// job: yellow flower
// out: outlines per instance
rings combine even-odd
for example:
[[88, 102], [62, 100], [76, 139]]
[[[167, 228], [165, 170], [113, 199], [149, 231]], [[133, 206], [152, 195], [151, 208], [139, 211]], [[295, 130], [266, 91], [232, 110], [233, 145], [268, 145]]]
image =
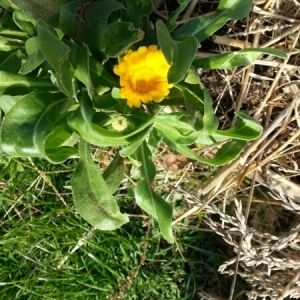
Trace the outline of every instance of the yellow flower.
[[142, 103], [148, 103], [152, 101], [159, 102], [166, 96], [169, 94], [169, 89], [173, 87], [173, 84], [168, 84], [167, 77], [170, 66], [167, 62], [161, 50], [158, 50], [156, 45], [152, 45], [148, 47], [142, 46], [136, 51], [129, 50], [124, 57], [120, 58], [118, 65], [115, 65], [113, 70], [116, 75], [120, 76], [120, 83], [121, 87], [120, 92], [120, 97], [127, 99], [127, 104], [130, 106], [140, 107]]

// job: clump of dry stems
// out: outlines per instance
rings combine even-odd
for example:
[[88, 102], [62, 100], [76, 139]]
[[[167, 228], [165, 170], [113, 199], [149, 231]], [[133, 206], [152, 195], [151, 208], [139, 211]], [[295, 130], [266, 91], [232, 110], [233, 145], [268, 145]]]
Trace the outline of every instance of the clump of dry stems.
[[[232, 126], [236, 120], [231, 112], [246, 108], [265, 127], [262, 136], [257, 140], [250, 143], [239, 158], [219, 170], [212, 178], [190, 193], [190, 198], [194, 200], [192, 207], [185, 213], [177, 217], [174, 224], [185, 218], [197, 215], [201, 210], [205, 211], [207, 225], [221, 236], [236, 255], [223, 263], [219, 269], [220, 273], [232, 275], [232, 284], [229, 299], [233, 299], [237, 276], [241, 276], [249, 285], [249, 290], [241, 293], [249, 299], [273, 299], [300, 298], [300, 217], [300, 188], [299, 184], [300, 144], [300, 121], [299, 112], [300, 90], [300, 49], [298, 41], [300, 34], [300, 2], [296, 0], [254, 0], [252, 12], [245, 20], [230, 22], [212, 39], [214, 44], [210, 50], [204, 47], [198, 53], [199, 57], [251, 47], [271, 47], [282, 50], [289, 56], [285, 61], [271, 57], [262, 57], [250, 66], [228, 70], [211, 71], [199, 70], [201, 78], [213, 94], [215, 87], [222, 90], [215, 93], [215, 108], [224, 129]], [[198, 15], [211, 13], [216, 7], [204, 0], [191, 1], [181, 22]], [[168, 13], [168, 1], [155, 1], [158, 15], [162, 17]], [[209, 295], [200, 294], [201, 299], [208, 299]], [[228, 211], [228, 206], [235, 208]]]

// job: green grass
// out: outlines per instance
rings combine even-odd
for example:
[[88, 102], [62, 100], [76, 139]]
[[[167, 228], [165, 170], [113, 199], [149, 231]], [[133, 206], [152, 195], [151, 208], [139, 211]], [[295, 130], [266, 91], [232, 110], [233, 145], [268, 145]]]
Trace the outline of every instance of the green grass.
[[[20, 165], [13, 162], [8, 166], [7, 173], [1, 183], [0, 210], [1, 221], [0, 226], [0, 299], [118, 299], [115, 297], [122, 294], [122, 299], [197, 299], [197, 291], [204, 289], [213, 289], [220, 294], [222, 283], [216, 281], [218, 277], [216, 276], [218, 265], [227, 258], [218, 252], [216, 235], [199, 231], [174, 228], [177, 244], [170, 245], [161, 238], [156, 224], [150, 221], [151, 227], [147, 238], [147, 219], [132, 216], [130, 223], [115, 231], [103, 232], [97, 230], [90, 233], [91, 227], [75, 212], [70, 191], [64, 187], [69, 185], [74, 164], [71, 160], [68, 165], [55, 166], [43, 161], [36, 161], [37, 169], [24, 159], [24, 171], [20, 173]], [[117, 195], [123, 211], [133, 214], [141, 214], [129, 193]], [[79, 249], [70, 255], [60, 268], [57, 268], [61, 261], [77, 244], [82, 237], [89, 232], [91, 236]], [[148, 247], [143, 258], [145, 239]], [[49, 182], [53, 184], [61, 198], [57, 194]], [[128, 276], [133, 281], [129, 284]], [[145, 260], [141, 266], [141, 259]], [[181, 257], [180, 251], [186, 260]], [[43, 170], [45, 174], [38, 171]]]

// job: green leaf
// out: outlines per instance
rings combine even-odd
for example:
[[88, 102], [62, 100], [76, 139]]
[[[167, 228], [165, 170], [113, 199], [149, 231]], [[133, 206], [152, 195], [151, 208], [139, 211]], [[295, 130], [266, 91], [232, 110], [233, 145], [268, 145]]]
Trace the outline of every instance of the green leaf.
[[37, 19], [41, 19], [48, 23], [50, 25], [56, 27], [58, 26], [58, 22], [59, 18], [60, 10], [64, 4], [74, 0], [57, 0], [53, 1], [45, 0], [10, 0], [10, 2], [14, 4], [33, 18], [37, 20]]
[[10, 109], [17, 103], [17, 101], [15, 97], [8, 95], [4, 95], [0, 96], [0, 109], [2, 110], [7, 114]]
[[39, 40], [38, 37], [34, 37], [30, 38], [26, 41], [25, 46], [26, 51], [29, 56], [34, 53], [38, 51], [39, 50], [40, 50]]
[[13, 14], [13, 19], [16, 24], [22, 31], [27, 33], [28, 35], [33, 36], [36, 34], [36, 22], [33, 18], [29, 17], [26, 13], [20, 10], [16, 10]]
[[173, 113], [175, 114], [162, 114], [157, 116], [154, 123], [154, 127], [160, 131], [162, 135], [168, 137], [174, 142], [180, 144], [191, 144], [195, 142], [199, 134], [192, 126], [180, 119], [187, 116], [187, 114], [179, 113], [180, 114]]
[[138, 5], [138, 0], [125, 0], [126, 4], [126, 12], [122, 13], [122, 21], [133, 23], [136, 28], [138, 28], [142, 29], [141, 22], [141, 16], [140, 11]]
[[61, 28], [65, 34], [72, 38], [73, 40], [78, 41], [79, 41], [79, 37], [80, 33], [79, 31], [82, 24], [83, 19], [85, 10], [85, 6], [81, 0], [77, 0], [79, 1], [72, 1], [67, 3], [62, 7], [60, 11], [59, 22], [59, 28]]
[[33, 38], [28, 39], [25, 44], [25, 48], [28, 55], [28, 57], [23, 66], [21, 72], [23, 75], [27, 74], [35, 69], [45, 61], [44, 57], [40, 49], [39, 43], [39, 39], [37, 37], [33, 37]]
[[111, 193], [113, 193], [117, 190], [121, 183], [123, 178], [124, 178], [125, 169], [125, 165], [124, 164], [123, 159], [119, 154], [117, 152], [113, 160], [105, 170], [103, 174], [103, 178], [105, 181]]
[[211, 134], [206, 133], [208, 132], [202, 131], [201, 131], [197, 139], [196, 143], [198, 143], [202, 145], [211, 145], [216, 144], [216, 143], [225, 141], [229, 139], [229, 137], [223, 135], [218, 133], [214, 132]]
[[9, 0], [0, 0], [0, 6], [1, 6], [7, 10], [10, 11], [12, 11], [12, 6]]
[[179, 153], [183, 155], [184, 157], [192, 159], [198, 161], [202, 162], [202, 159], [187, 146], [186, 145], [178, 144], [174, 142], [169, 138], [168, 137], [164, 137], [163, 140], [169, 147], [170, 149]]
[[117, 0], [103, 0], [95, 2], [91, 1], [85, 3], [81, 1], [75, 1], [67, 4], [62, 8], [60, 16], [60, 27], [65, 33], [76, 41], [88, 44], [92, 50], [104, 52], [107, 46], [105, 40], [105, 33], [108, 23], [108, 19], [113, 12], [120, 9], [124, 10], [125, 6]]
[[215, 55], [203, 58], [193, 60], [193, 67], [197, 68], [216, 69], [221, 68], [222, 65], [226, 65], [234, 56], [235, 55], [234, 52], [230, 52], [228, 53], [224, 53], [219, 55]]
[[176, 88], [172, 88], [170, 91], [170, 93], [160, 102], [156, 104], [164, 106], [169, 106], [176, 105], [181, 106], [185, 105], [184, 100], [183, 94], [180, 90]]
[[159, 44], [162, 51], [165, 56], [167, 61], [171, 66], [168, 73], [168, 79], [169, 83], [176, 83], [182, 80], [185, 76], [193, 61], [197, 51], [198, 47], [198, 43], [195, 37], [191, 36], [185, 38], [178, 42], [173, 40], [165, 24], [160, 20], [156, 22], [157, 35]]
[[153, 127], [154, 126], [149, 126], [147, 130], [144, 131], [142, 135], [139, 136], [136, 140], [132, 142], [128, 145], [122, 148], [121, 152], [120, 150], [120, 155], [123, 157], [128, 157], [134, 153], [140, 146], [143, 142], [148, 136], [151, 131], [152, 131]]
[[145, 141], [137, 150], [136, 153], [136, 157], [142, 164], [140, 168], [141, 178], [138, 182], [135, 191], [135, 196], [137, 204], [145, 211], [152, 216], [157, 220], [161, 231], [164, 238], [170, 243], [174, 242], [171, 225], [172, 223], [172, 206], [169, 204], [159, 195], [153, 190], [151, 184], [155, 176], [156, 172], [155, 167], [152, 161], [152, 155]]
[[122, 157], [128, 157], [132, 155], [140, 146], [145, 139], [147, 135], [147, 131], [145, 134], [145, 135], [136, 140], [137, 141], [132, 142], [128, 145], [121, 149], [120, 154]]
[[124, 5], [118, 1], [112, 0], [104, 0], [98, 1], [93, 3], [87, 7], [85, 14], [85, 22], [84, 24], [92, 36], [88, 43], [92, 48], [97, 49], [104, 52], [107, 46], [105, 39], [105, 34], [106, 28], [108, 24], [108, 18], [113, 12], [117, 10], [121, 10], [125, 9]]
[[177, 44], [172, 38], [165, 24], [160, 20], [156, 22], [156, 24], [157, 36], [160, 48], [161, 48], [164, 55], [169, 65], [173, 64], [172, 63], [177, 61], [179, 57]]
[[147, 16], [152, 13], [153, 7], [153, 1], [151, 0], [134, 0], [139, 9], [140, 13], [145, 16]]
[[77, 56], [80, 51], [82, 47], [76, 44], [72, 41], [65, 39], [63, 39], [63, 42], [68, 46], [70, 50], [69, 55], [68, 57], [71, 64], [75, 69], [76, 63]]
[[[175, 86], [180, 89], [183, 93], [185, 100], [186, 107], [191, 116], [193, 122], [196, 129], [200, 130], [200, 129], [205, 131], [209, 134], [215, 132], [218, 127], [218, 120], [215, 116], [213, 112], [213, 104], [212, 99], [209, 93], [203, 84], [200, 82], [198, 76], [196, 79], [196, 84], [192, 84], [183, 82]], [[200, 123], [199, 118], [199, 113], [202, 117], [202, 124]]]
[[217, 13], [226, 15], [229, 20], [237, 20], [245, 18], [249, 13], [251, 9], [253, 4], [253, 0], [221, 0], [217, 9]]
[[90, 154], [90, 150], [87, 143], [82, 141], [79, 146], [80, 159], [77, 167], [72, 179], [72, 187], [74, 203], [80, 215], [95, 228], [102, 230], [113, 230], [118, 228], [129, 221], [127, 214], [121, 214], [117, 203], [105, 181], [101, 175], [99, 168], [93, 162]]
[[107, 71], [107, 70], [101, 63], [97, 61], [91, 56], [89, 59], [89, 65], [90, 75], [93, 83], [95, 87], [100, 86], [108, 87], [112, 88], [118, 86], [119, 86], [119, 82], [117, 78], [113, 75]]
[[70, 112], [68, 120], [69, 125], [82, 137], [87, 141], [94, 145], [103, 146], [117, 146], [126, 145], [134, 141], [140, 136], [143, 136], [144, 132], [148, 130], [148, 127], [152, 125], [154, 119], [149, 118], [142, 124], [135, 129], [125, 133], [110, 131], [101, 127], [97, 125], [92, 122], [95, 111], [91, 105], [91, 102], [87, 96], [86, 92], [83, 92], [83, 94], [79, 108], [74, 111]]
[[46, 140], [45, 143], [46, 150], [52, 148], [50, 149], [56, 148], [62, 146], [72, 146], [79, 141], [79, 137], [76, 138], [72, 129], [68, 126], [67, 119], [67, 114], [65, 114], [55, 123], [50, 134], [48, 135]]
[[216, 133], [224, 136], [236, 139], [248, 141], [249, 140], [253, 140], [257, 138], [261, 135], [263, 129], [259, 122], [253, 118], [249, 116], [249, 114], [245, 111], [240, 111], [235, 113], [240, 119], [238, 119], [236, 125], [232, 128], [225, 130], [217, 130]]
[[65, 44], [55, 35], [54, 30], [43, 21], [38, 19], [37, 26], [38, 36], [40, 48], [42, 53], [44, 57], [56, 73], [58, 85], [61, 91], [68, 96], [69, 100], [73, 98], [73, 86], [72, 82], [73, 76], [73, 72], [68, 57], [70, 50], [70, 48]]
[[79, 52], [76, 59], [75, 76], [84, 84], [90, 98], [92, 99], [94, 94], [94, 87], [90, 77], [89, 62], [89, 54], [87, 46], [84, 46]]
[[3, 120], [1, 131], [1, 144], [4, 151], [8, 154], [13, 156], [36, 157], [46, 157], [45, 150], [45, 141], [47, 137], [52, 131], [53, 126], [59, 119], [63, 117], [62, 111], [67, 103], [64, 95], [57, 93], [48, 93], [34, 92], [25, 96], [20, 100], [8, 111]]
[[15, 50], [17, 51], [9, 52], [5, 52], [5, 54], [8, 54], [5, 59], [4, 58], [0, 64], [0, 70], [12, 73], [17, 73], [20, 71], [22, 64], [22, 54], [21, 50]]
[[270, 48], [249, 48], [235, 52], [231, 52], [199, 59], [195, 59], [193, 62], [193, 66], [196, 68], [219, 69], [227, 69], [239, 66], [242, 66], [250, 64], [264, 54], [272, 55], [279, 58], [286, 59], [287, 55], [283, 52], [279, 50]]
[[14, 50], [17, 49], [21, 48], [23, 45], [24, 44], [16, 41], [12, 41], [8, 39], [4, 38], [3, 39], [0, 35], [0, 46], [1, 52]]
[[107, 93], [107, 94], [96, 96], [93, 99], [93, 106], [98, 109], [114, 109], [114, 107], [119, 103], [112, 97], [111, 93]]
[[27, 75], [17, 75], [6, 72], [0, 71], [0, 95], [4, 94], [8, 94], [13, 96], [20, 95], [28, 94], [36, 89], [40, 91], [57, 91], [57, 89], [52, 83], [49, 79], [39, 78], [34, 77]]
[[51, 163], [56, 164], [60, 164], [67, 160], [69, 158], [76, 155], [78, 153], [77, 149], [74, 148], [69, 146], [59, 146], [61, 147], [49, 148], [45, 149], [45, 151], [47, 158]]
[[117, 57], [121, 55], [133, 44], [139, 41], [144, 37], [144, 33], [142, 30], [134, 28], [133, 24], [131, 23], [121, 21], [119, 22], [115, 22], [108, 25], [105, 34], [105, 41], [106, 45], [105, 53], [107, 57]]
[[225, 144], [219, 149], [214, 157], [215, 158], [210, 159], [206, 158], [201, 158], [201, 162], [211, 165], [216, 166], [220, 166], [225, 164], [228, 163], [236, 158], [240, 154], [247, 143], [246, 141], [240, 140], [231, 140]]
[[19, 31], [10, 29], [0, 28], [0, 36], [7, 39], [18, 42], [20, 46], [24, 45], [24, 43], [28, 38], [26, 33]]
[[159, 148], [159, 143], [163, 140], [163, 136], [162, 136], [161, 132], [160, 132], [155, 128], [153, 128], [150, 133], [148, 138], [147, 141], [148, 146], [152, 153], [156, 154], [156, 153], [160, 151]]
[[221, 0], [219, 5], [215, 13], [211, 16], [202, 16], [192, 19], [174, 31], [172, 35], [173, 37], [186, 36], [194, 35], [200, 43], [202, 42], [223, 26], [228, 20], [237, 20], [242, 19], [247, 16], [250, 11], [252, 6], [253, 0]]
[[169, 31], [170, 32], [174, 30], [178, 25], [177, 25], [176, 21], [180, 14], [184, 11], [188, 4], [189, 4], [190, 0], [177, 0], [177, 2], [179, 5], [175, 11], [172, 11], [167, 21], [166, 25]]
[[76, 143], [79, 141], [79, 138], [68, 125], [67, 120], [67, 116], [66, 114], [56, 122], [52, 127], [51, 133], [47, 137], [45, 141], [45, 152], [48, 159], [53, 163], [61, 163], [70, 157], [76, 155], [78, 152], [78, 150], [72, 147]]
[[[5, 29], [14, 30], [18, 30], [18, 29], [12, 17], [12, 13], [14, 9], [12, 7], [11, 10], [5, 10], [3, 14], [1, 16], [1, 20], [0, 22], [1, 26], [1, 30], [2, 28]], [[16, 9], [18, 9], [17, 7]]]
[[172, 150], [177, 152], [188, 158], [193, 159], [202, 163], [214, 166], [220, 166], [230, 162], [238, 156], [241, 152], [245, 146], [247, 142], [240, 140], [233, 140], [228, 142], [221, 147], [213, 158], [206, 158], [200, 157], [191, 150], [187, 146], [174, 143], [174, 142], [167, 138], [164, 138], [164, 141]]
[[192, 63], [194, 59], [197, 52], [198, 47], [198, 43], [196, 38], [192, 36], [190, 36], [185, 38], [181, 41], [177, 43], [178, 53], [178, 57], [177, 61], [173, 62], [169, 70], [168, 77], [169, 84], [170, 83], [175, 83], [179, 82], [184, 78]]

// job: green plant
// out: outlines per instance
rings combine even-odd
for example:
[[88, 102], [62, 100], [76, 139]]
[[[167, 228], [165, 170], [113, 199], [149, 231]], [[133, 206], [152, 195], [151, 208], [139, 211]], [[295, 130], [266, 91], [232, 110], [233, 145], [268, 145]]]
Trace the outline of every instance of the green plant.
[[[261, 54], [269, 54], [285, 58], [285, 53], [272, 49], [249, 49], [202, 59], [195, 58], [199, 44], [221, 27], [228, 20], [235, 20], [245, 17], [250, 11], [252, 0], [222, 0], [213, 16], [200, 16], [179, 27], [176, 20], [190, 1], [178, 1], [178, 7], [165, 23], [160, 20], [153, 24], [151, 20], [152, 0], [49, 1], [0, 0], [0, 4], [7, 9], [1, 22], [0, 39], [1, 46], [0, 53], [0, 107], [5, 114], [1, 127], [1, 151], [11, 156], [44, 158], [53, 163], [58, 164], [79, 153], [80, 159], [72, 180], [73, 197], [78, 212], [92, 225], [101, 230], [115, 229], [128, 222], [128, 216], [121, 213], [113, 194], [120, 184], [124, 173], [124, 158], [128, 159], [140, 168], [140, 176], [135, 191], [135, 197], [138, 205], [157, 220], [162, 234], [167, 241], [173, 242], [171, 225], [172, 207], [150, 186], [157, 172], [151, 159], [159, 142], [164, 141], [171, 149], [199, 162], [217, 166], [225, 164], [237, 157], [249, 140], [256, 139], [261, 134], [262, 126], [244, 111], [235, 112], [239, 118], [235, 126], [226, 130], [218, 130], [218, 121], [213, 112], [211, 97], [195, 72], [195, 68], [229, 68], [249, 64]], [[101, 147], [115, 147], [116, 153], [112, 162], [102, 174], [90, 155], [89, 144]], [[213, 158], [200, 157], [188, 147], [193, 143], [212, 144], [220, 141], [224, 142]]]

